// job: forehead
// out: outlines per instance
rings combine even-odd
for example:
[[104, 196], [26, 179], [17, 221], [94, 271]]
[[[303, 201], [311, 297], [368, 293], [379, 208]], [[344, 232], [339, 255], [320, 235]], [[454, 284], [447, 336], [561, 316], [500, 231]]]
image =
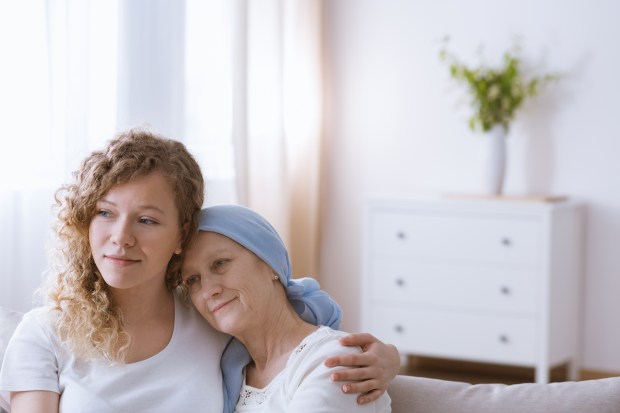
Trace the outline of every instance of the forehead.
[[227, 258], [242, 259], [242, 261], [248, 263], [250, 262], [257, 263], [265, 269], [269, 271], [273, 271], [270, 266], [250, 250], [233, 240], [225, 236], [218, 233], [200, 231], [187, 251], [182, 266], [183, 273], [198, 271], [206, 265], [209, 266], [212, 259]]
[[155, 171], [146, 174], [135, 176], [124, 182], [116, 184], [109, 188], [108, 193], [118, 191], [122, 191], [130, 189], [135, 190], [141, 188], [150, 188], [160, 186], [162, 186], [162, 191], [171, 192], [172, 188], [169, 182], [161, 172]]
[[102, 196], [101, 200], [110, 200], [123, 199], [140, 201], [144, 202], [146, 200], [160, 204], [165, 204], [176, 208], [175, 195], [169, 182], [161, 173], [154, 172], [146, 175], [136, 177], [127, 182], [113, 186]]
[[218, 233], [200, 231], [191, 245], [187, 252], [185, 261], [189, 262], [217, 253], [245, 250], [245, 248], [236, 242], [225, 236]]

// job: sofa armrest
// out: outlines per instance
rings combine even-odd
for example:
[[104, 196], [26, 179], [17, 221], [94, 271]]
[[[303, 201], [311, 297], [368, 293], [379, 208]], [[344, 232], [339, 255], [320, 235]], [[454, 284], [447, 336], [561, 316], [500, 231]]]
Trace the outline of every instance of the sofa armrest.
[[474, 385], [459, 382], [398, 375], [387, 390], [392, 400], [392, 413], [568, 413], [620, 413], [620, 377], [587, 381], [544, 384], [528, 383], [511, 385], [495, 384], [482, 384]]

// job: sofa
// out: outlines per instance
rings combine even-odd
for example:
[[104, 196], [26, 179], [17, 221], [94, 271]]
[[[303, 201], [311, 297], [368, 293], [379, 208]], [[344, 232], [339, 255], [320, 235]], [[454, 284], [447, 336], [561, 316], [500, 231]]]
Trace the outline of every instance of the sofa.
[[[467, 383], [398, 375], [387, 390], [392, 398], [392, 413], [620, 413], [620, 377], [577, 382], [564, 382], [548, 384], [538, 384], [530, 383], [510, 385], [494, 384], [471, 385]], [[0, 308], [0, 362], [4, 354], [4, 350], [13, 331], [21, 319], [21, 313]], [[1, 406], [0, 412], [5, 413]]]
[[[21, 321], [22, 313], [15, 311], [13, 311], [0, 307], [0, 368], [6, 347], [11, 336], [17, 325]], [[5, 408], [9, 408], [3, 402], [3, 400], [0, 396], [0, 413], [6, 413]]]
[[620, 413], [620, 377], [576, 382], [562, 382], [547, 384], [526, 383], [509, 385], [497, 384], [482, 384], [474, 385], [466, 383], [409, 376], [397, 376], [388, 390], [392, 400], [392, 413]]

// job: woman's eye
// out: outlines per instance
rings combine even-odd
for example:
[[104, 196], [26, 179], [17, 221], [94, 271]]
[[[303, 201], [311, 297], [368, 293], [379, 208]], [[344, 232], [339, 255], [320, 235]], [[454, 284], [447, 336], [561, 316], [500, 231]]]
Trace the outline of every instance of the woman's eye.
[[109, 211], [105, 210], [98, 210], [97, 213], [97, 215], [102, 217], [107, 218], [111, 216], [111, 213]]
[[226, 259], [218, 259], [213, 262], [213, 269], [216, 270], [220, 269], [229, 261]]
[[140, 223], [150, 225], [157, 224], [157, 222], [156, 221], [149, 218], [143, 217], [139, 219], [139, 221]]
[[198, 283], [199, 279], [199, 276], [197, 275], [193, 275], [188, 277], [187, 277], [184, 283], [185, 283], [186, 286], [190, 287], [194, 286]]

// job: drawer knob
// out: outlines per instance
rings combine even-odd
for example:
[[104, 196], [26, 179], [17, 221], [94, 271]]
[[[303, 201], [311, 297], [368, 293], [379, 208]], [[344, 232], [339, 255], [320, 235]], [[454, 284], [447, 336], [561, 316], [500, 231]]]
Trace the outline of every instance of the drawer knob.
[[400, 240], [404, 240], [406, 237], [406, 233], [403, 231], [399, 231], [396, 233], [396, 237]]
[[405, 286], [405, 280], [402, 278], [397, 278], [395, 281], [395, 282], [398, 287], [402, 287]]
[[506, 247], [510, 247], [512, 244], [512, 242], [510, 238], [505, 237], [501, 239], [501, 244]]
[[499, 341], [504, 344], [510, 343], [509, 342], [509, 337], [507, 335], [503, 334], [499, 336]]
[[511, 294], [511, 291], [509, 287], [507, 286], [502, 286], [500, 289], [501, 294], [505, 295], [507, 296]]
[[404, 327], [402, 325], [398, 324], [394, 326], [395, 333], [396, 332], [400, 334], [404, 332]]

